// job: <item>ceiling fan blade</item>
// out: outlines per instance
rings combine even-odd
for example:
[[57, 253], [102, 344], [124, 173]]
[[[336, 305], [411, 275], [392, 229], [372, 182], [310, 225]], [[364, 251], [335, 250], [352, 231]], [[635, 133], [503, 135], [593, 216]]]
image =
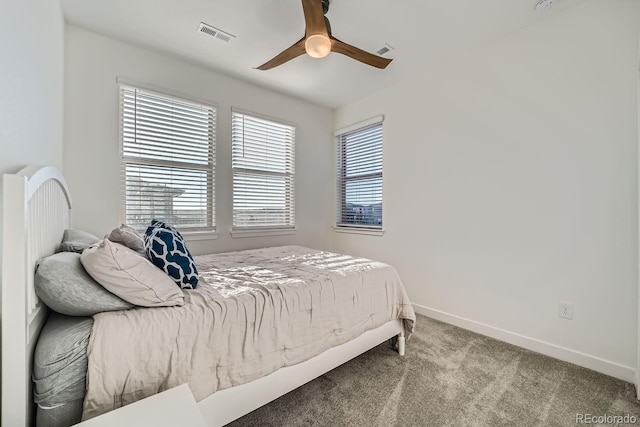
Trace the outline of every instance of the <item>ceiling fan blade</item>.
[[305, 53], [305, 36], [303, 38], [276, 56], [272, 59], [260, 66], [255, 69], [262, 70], [268, 70], [285, 63]]
[[386, 68], [393, 59], [384, 58], [370, 53], [345, 43], [330, 35], [332, 46], [331, 51], [342, 54], [359, 61], [377, 68], [382, 69]]
[[326, 26], [322, 0], [302, 0], [303, 10], [305, 18], [306, 27], [305, 32], [305, 38], [315, 34], [321, 34], [328, 35], [327, 27]]

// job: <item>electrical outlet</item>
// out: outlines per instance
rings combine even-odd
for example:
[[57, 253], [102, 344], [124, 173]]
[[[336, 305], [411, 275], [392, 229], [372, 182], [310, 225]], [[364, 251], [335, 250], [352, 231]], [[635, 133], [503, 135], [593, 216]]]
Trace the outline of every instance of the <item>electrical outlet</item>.
[[560, 302], [559, 305], [559, 317], [564, 318], [571, 320], [573, 319], [574, 312], [574, 308], [573, 303], [564, 302]]

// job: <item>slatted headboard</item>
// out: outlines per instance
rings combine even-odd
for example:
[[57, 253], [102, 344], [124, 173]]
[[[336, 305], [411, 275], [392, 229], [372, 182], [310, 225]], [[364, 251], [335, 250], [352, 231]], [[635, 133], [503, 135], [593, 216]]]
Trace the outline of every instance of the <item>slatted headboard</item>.
[[30, 166], [15, 174], [3, 174], [2, 274], [1, 291], [2, 305], [2, 396], [1, 419], [3, 426], [30, 426], [34, 424], [34, 410], [31, 379], [33, 351], [40, 330], [46, 319], [47, 308], [39, 302], [34, 290], [34, 274], [36, 261], [55, 252], [61, 241], [64, 230], [70, 226], [71, 202], [67, 185], [60, 171], [50, 166]]

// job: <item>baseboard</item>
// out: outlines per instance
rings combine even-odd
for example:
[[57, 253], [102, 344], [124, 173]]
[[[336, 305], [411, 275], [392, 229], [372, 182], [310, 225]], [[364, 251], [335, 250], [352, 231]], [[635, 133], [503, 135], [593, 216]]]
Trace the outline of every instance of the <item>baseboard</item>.
[[472, 320], [417, 304], [413, 304], [416, 313], [478, 333], [508, 343], [561, 360], [581, 366], [631, 383], [636, 384], [636, 370], [630, 367], [564, 347], [549, 343], [498, 328]]

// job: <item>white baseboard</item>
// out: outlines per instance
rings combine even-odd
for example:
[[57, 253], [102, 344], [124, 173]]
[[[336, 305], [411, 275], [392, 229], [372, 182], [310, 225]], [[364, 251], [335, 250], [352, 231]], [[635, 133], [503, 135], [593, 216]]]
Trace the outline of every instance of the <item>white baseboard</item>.
[[634, 384], [636, 379], [636, 372], [634, 368], [574, 350], [525, 336], [488, 325], [472, 320], [417, 304], [413, 304], [416, 313], [478, 333], [508, 343], [561, 360], [581, 366]]

